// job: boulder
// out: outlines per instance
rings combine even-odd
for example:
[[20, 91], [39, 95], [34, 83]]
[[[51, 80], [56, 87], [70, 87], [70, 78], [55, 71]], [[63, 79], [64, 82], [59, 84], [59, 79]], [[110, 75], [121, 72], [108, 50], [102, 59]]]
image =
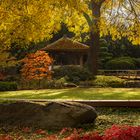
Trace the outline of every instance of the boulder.
[[94, 108], [88, 105], [78, 103], [68, 102], [56, 102], [44, 103], [24, 102], [15, 102], [17, 103], [0, 104], [0, 124], [3, 124], [15, 126], [22, 126], [36, 127], [48, 129], [61, 129], [65, 127], [76, 127], [81, 124], [92, 123], [94, 122], [97, 116], [97, 114]]
[[64, 83], [64, 86], [68, 88], [78, 87], [76, 84], [72, 83]]

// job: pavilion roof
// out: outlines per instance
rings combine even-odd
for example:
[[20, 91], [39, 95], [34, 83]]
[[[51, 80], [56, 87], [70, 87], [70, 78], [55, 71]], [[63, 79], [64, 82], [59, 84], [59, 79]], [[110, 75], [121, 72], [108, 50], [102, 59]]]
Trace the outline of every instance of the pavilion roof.
[[79, 51], [79, 52], [88, 50], [89, 48], [90, 47], [77, 41], [74, 41], [70, 38], [64, 36], [64, 37], [61, 38], [53, 43], [52, 43], [48, 45], [42, 49], [40, 50], [49, 51]]

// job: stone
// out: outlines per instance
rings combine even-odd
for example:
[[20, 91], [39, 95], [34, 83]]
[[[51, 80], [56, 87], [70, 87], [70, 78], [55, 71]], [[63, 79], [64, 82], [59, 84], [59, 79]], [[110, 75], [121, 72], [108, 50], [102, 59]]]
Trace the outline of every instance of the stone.
[[83, 104], [74, 102], [56, 102], [44, 103], [24, 102], [15, 102], [17, 103], [1, 104], [0, 105], [0, 124], [5, 124], [15, 126], [20, 126], [36, 127], [48, 129], [61, 129], [65, 127], [76, 127], [79, 125], [85, 124], [88, 123], [93, 123], [95, 120], [97, 116], [97, 114], [94, 108], [88, 105]]
[[78, 87], [76, 84], [72, 83], [64, 83], [64, 86], [68, 88]]

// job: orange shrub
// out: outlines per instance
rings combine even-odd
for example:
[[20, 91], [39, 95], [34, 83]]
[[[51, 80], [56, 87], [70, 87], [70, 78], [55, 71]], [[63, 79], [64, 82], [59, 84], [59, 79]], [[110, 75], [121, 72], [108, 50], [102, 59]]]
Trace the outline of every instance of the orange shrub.
[[53, 62], [53, 59], [50, 57], [49, 57], [48, 53], [44, 52], [46, 51], [37, 51], [36, 53], [28, 54], [22, 61], [24, 64], [21, 70], [21, 74], [24, 79], [27, 80], [39, 80], [45, 78], [51, 79], [51, 75], [52, 73], [50, 68]]

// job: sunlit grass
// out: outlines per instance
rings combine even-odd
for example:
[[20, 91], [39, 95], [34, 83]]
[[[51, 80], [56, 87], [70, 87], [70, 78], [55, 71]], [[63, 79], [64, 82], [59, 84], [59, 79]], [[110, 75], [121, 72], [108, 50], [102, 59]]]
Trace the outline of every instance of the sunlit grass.
[[0, 92], [0, 98], [10, 98], [27, 99], [58, 99], [81, 100], [140, 100], [140, 88], [71, 88], [67, 89], [54, 89], [36, 90], [28, 90], [16, 91], [12, 91]]

